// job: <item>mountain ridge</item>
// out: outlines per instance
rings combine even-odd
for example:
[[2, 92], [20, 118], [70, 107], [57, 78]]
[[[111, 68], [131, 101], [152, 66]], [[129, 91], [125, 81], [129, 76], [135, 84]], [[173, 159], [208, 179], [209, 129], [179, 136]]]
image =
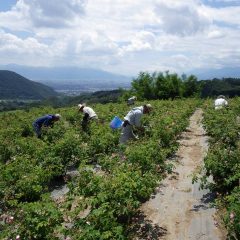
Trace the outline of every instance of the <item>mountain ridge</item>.
[[240, 68], [234, 67], [223, 67], [225, 68], [213, 69], [197, 69], [193, 70], [191, 74], [194, 74], [200, 80], [208, 80], [216, 78], [220, 79], [225, 78], [240, 78]]
[[72, 84], [73, 90], [77, 86], [80, 88], [95, 88], [99, 88], [103, 89], [105, 88], [109, 88], [129, 87], [132, 78], [127, 76], [115, 74], [105, 71], [96, 69], [86, 68], [82, 68], [69, 66], [63, 67], [38, 67], [24, 66], [12, 64], [0, 66], [1, 69], [3, 69], [17, 72], [22, 75], [29, 79], [43, 83], [48, 85], [56, 89], [60, 89], [68, 86], [69, 88]]
[[57, 96], [57, 93], [51, 88], [50, 87], [38, 82], [32, 81], [28, 79], [13, 71], [5, 70], [0, 70], [0, 99], [21, 99], [36, 100], [40, 100], [53, 96]]

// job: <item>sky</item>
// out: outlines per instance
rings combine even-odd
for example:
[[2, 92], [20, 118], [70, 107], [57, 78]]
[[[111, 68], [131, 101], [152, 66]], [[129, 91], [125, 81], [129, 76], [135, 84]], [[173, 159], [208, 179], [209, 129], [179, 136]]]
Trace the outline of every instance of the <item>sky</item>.
[[228, 67], [240, 67], [240, 0], [0, 0], [0, 65], [15, 64], [31, 66], [73, 66], [98, 69], [125, 75], [135, 75], [142, 71], [170, 71], [179, 73], [192, 71], [196, 69], [218, 69]]

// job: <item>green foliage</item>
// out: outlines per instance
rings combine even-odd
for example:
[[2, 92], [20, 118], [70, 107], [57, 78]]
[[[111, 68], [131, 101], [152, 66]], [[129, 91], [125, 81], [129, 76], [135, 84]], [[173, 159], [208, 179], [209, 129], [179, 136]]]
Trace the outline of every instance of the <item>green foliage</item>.
[[56, 239], [58, 238], [54, 236], [54, 230], [56, 226], [60, 225], [62, 221], [62, 217], [60, 212], [55, 205], [55, 204], [48, 201], [44, 201], [40, 202], [28, 203], [22, 205], [22, 211], [18, 217], [21, 222], [21, 224], [18, 230], [20, 235], [24, 239]]
[[[211, 186], [215, 190], [225, 196], [226, 201], [218, 201], [220, 206], [227, 209], [224, 219], [226, 225], [229, 233], [229, 239], [239, 239], [240, 235], [240, 225], [239, 227], [240, 211], [239, 197], [240, 191], [239, 185], [240, 173], [240, 166], [239, 162], [240, 154], [240, 147], [239, 135], [240, 127], [238, 117], [240, 113], [239, 104], [239, 98], [235, 98], [230, 102], [230, 106], [228, 109], [214, 110], [211, 104], [206, 105], [204, 124], [208, 133], [211, 137], [210, 142], [210, 147], [207, 155], [205, 159], [205, 172], [206, 174], [203, 178], [203, 183]], [[206, 180], [208, 175], [212, 175], [214, 182], [209, 183]]]
[[[83, 133], [80, 124], [82, 116], [75, 108], [67, 108], [57, 109], [62, 116], [62, 120], [55, 123], [53, 128], [47, 128], [43, 130], [43, 138], [39, 139], [33, 134], [32, 123], [36, 118], [47, 113], [53, 113], [57, 110], [47, 107], [43, 108], [34, 108], [28, 111], [18, 111], [0, 114], [0, 119], [2, 126], [0, 130], [0, 214], [12, 214], [16, 220], [11, 224], [0, 225], [0, 238], [14, 238], [19, 234], [22, 239], [54, 239], [69, 236], [73, 239], [128, 239], [128, 224], [142, 202], [148, 199], [165, 171], [171, 171], [171, 166], [165, 164], [165, 159], [177, 150], [177, 137], [187, 126], [188, 118], [198, 104], [198, 100], [157, 101], [150, 101], [154, 108], [152, 115], [143, 117], [142, 122], [146, 127], [146, 131], [139, 135], [139, 140], [129, 142], [128, 146], [119, 146], [120, 131], [114, 131], [108, 126], [114, 116], [124, 117], [130, 108], [124, 103], [120, 104], [92, 105], [99, 117], [99, 121], [89, 124], [90, 134]], [[46, 192], [50, 192], [50, 187], [57, 178], [65, 179], [68, 183], [70, 191], [59, 203], [53, 203], [50, 199], [45, 197]], [[70, 180], [64, 176], [70, 166], [79, 166], [79, 175]], [[84, 215], [85, 207], [90, 209], [88, 213]], [[93, 166], [97, 164], [101, 165], [100, 170]], [[71, 224], [71, 228], [66, 228], [64, 224]]]
[[239, 239], [240, 237], [240, 194], [240, 187], [238, 186], [233, 190], [231, 194], [226, 197], [227, 205], [227, 213], [225, 216], [224, 221], [227, 227], [230, 237], [230, 239]]
[[49, 179], [49, 175], [45, 173], [43, 168], [37, 164], [37, 161], [26, 155], [16, 156], [10, 163], [6, 165], [2, 168], [2, 172], [0, 176], [1, 186], [2, 187], [1, 191], [4, 191], [4, 195], [5, 195], [4, 199], [6, 203], [11, 205], [12, 203], [11, 201], [14, 200], [13, 203], [18, 200], [25, 201], [29, 201], [38, 200], [44, 189], [44, 185]]
[[201, 97], [215, 97], [219, 95], [223, 95], [231, 97], [240, 96], [240, 79], [238, 78], [228, 78], [218, 79], [214, 78], [216, 79], [201, 81], [202, 89], [201, 93]]
[[15, 213], [13, 223], [6, 225], [4, 231], [0, 235], [5, 237], [4, 239], [16, 238], [17, 235], [19, 235], [21, 239], [34, 239], [39, 240], [46, 239], [58, 239], [54, 231], [58, 228], [63, 220], [62, 215], [56, 205], [52, 202], [44, 195], [43, 200], [38, 202], [26, 203], [19, 205]]
[[154, 82], [153, 78], [149, 73], [145, 72], [140, 72], [138, 78], [133, 80], [132, 83], [132, 90], [137, 93], [138, 97], [141, 99], [154, 99], [154, 92], [153, 94], [154, 88]]
[[73, 165], [81, 160], [86, 158], [86, 153], [80, 146], [82, 142], [82, 140], [79, 135], [71, 133], [66, 133], [68, 134], [65, 134], [64, 138], [60, 139], [55, 144], [55, 145], [52, 150], [54, 152], [54, 156], [56, 156], [60, 158], [62, 162], [61, 162], [63, 166]]
[[184, 97], [190, 97], [194, 96], [196, 97], [200, 95], [201, 87], [201, 83], [199, 83], [196, 77], [197, 76], [191, 75], [185, 79], [183, 85], [184, 83], [184, 94], [183, 92]]
[[16, 73], [11, 71], [4, 70], [0, 70], [0, 93], [1, 99], [22, 99], [27, 100], [25, 99], [37, 100], [45, 98], [51, 96], [56, 96], [57, 94], [54, 90], [47, 86], [43, 84], [31, 81]]
[[192, 75], [188, 77], [180, 77], [174, 73], [172, 74], [167, 71], [165, 73], [159, 72], [155, 72], [151, 74], [147, 72], [140, 72], [137, 78], [132, 81], [132, 87], [131, 91], [139, 97], [139, 99], [169, 99], [169, 98], [173, 99], [179, 97], [189, 97], [196, 96], [200, 94], [200, 86], [197, 81], [196, 77]]

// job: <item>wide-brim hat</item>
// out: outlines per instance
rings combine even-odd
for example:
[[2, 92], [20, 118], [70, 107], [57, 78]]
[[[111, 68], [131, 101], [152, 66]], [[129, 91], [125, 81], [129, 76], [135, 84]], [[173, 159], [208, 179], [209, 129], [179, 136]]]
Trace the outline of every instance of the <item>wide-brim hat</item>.
[[153, 109], [151, 104], [146, 104], [144, 105], [146, 109], [149, 113], [152, 112]]
[[151, 112], [152, 108], [152, 105], [150, 104], [146, 104], [146, 106]]
[[61, 117], [61, 115], [59, 114], [54, 114], [55, 118], [60, 119]]
[[84, 106], [85, 108], [85, 104], [78, 104], [78, 108], [79, 110], [83, 108]]

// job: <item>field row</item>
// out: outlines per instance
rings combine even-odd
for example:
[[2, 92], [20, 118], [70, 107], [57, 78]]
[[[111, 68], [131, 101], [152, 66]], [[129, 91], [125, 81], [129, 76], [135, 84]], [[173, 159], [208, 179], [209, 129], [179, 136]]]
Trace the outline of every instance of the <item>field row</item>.
[[[210, 145], [208, 153], [205, 159], [205, 175], [202, 180], [202, 182], [218, 194], [219, 198], [218, 205], [221, 209], [226, 209], [224, 216], [224, 221], [227, 227], [229, 234], [229, 239], [240, 239], [240, 159], [240, 141], [239, 137], [240, 131], [240, 98], [236, 98], [231, 100], [228, 108], [226, 109], [214, 110], [210, 102], [206, 105], [204, 118], [204, 122], [207, 132], [210, 137]], [[212, 174], [214, 182], [208, 183], [207, 178]]]
[[[155, 188], [166, 172], [171, 170], [171, 166], [165, 164], [165, 160], [175, 152], [178, 146], [177, 141], [178, 135], [188, 126], [188, 119], [198, 104], [198, 100], [189, 99], [189, 100], [163, 101], [151, 101], [155, 111], [150, 115], [143, 118], [143, 124], [148, 127], [145, 132], [139, 136], [139, 140], [131, 142], [127, 145], [119, 146], [119, 140], [120, 130], [113, 131], [109, 126], [111, 119], [116, 115], [123, 118], [130, 109], [127, 105], [121, 104], [93, 105], [100, 119], [99, 123], [92, 123], [90, 127], [91, 135], [81, 132], [80, 123], [82, 117], [76, 108], [57, 109], [62, 116], [62, 120], [56, 123], [54, 127], [45, 132], [42, 140], [36, 138], [33, 133], [32, 122], [38, 117], [47, 113], [55, 113], [56, 109], [45, 108], [38, 108], [27, 111], [17, 111], [1, 114], [0, 119], [2, 127], [0, 131], [0, 209], [1, 213], [0, 228], [0, 239], [15, 239], [18, 235], [23, 239], [129, 239], [129, 226], [141, 203], [149, 198]], [[67, 179], [70, 192], [60, 201], [52, 201], [49, 192], [54, 181], [65, 174], [69, 166], [77, 166], [80, 174], [72, 179]], [[101, 172], [96, 172], [93, 168], [97, 164], [101, 166]]]

